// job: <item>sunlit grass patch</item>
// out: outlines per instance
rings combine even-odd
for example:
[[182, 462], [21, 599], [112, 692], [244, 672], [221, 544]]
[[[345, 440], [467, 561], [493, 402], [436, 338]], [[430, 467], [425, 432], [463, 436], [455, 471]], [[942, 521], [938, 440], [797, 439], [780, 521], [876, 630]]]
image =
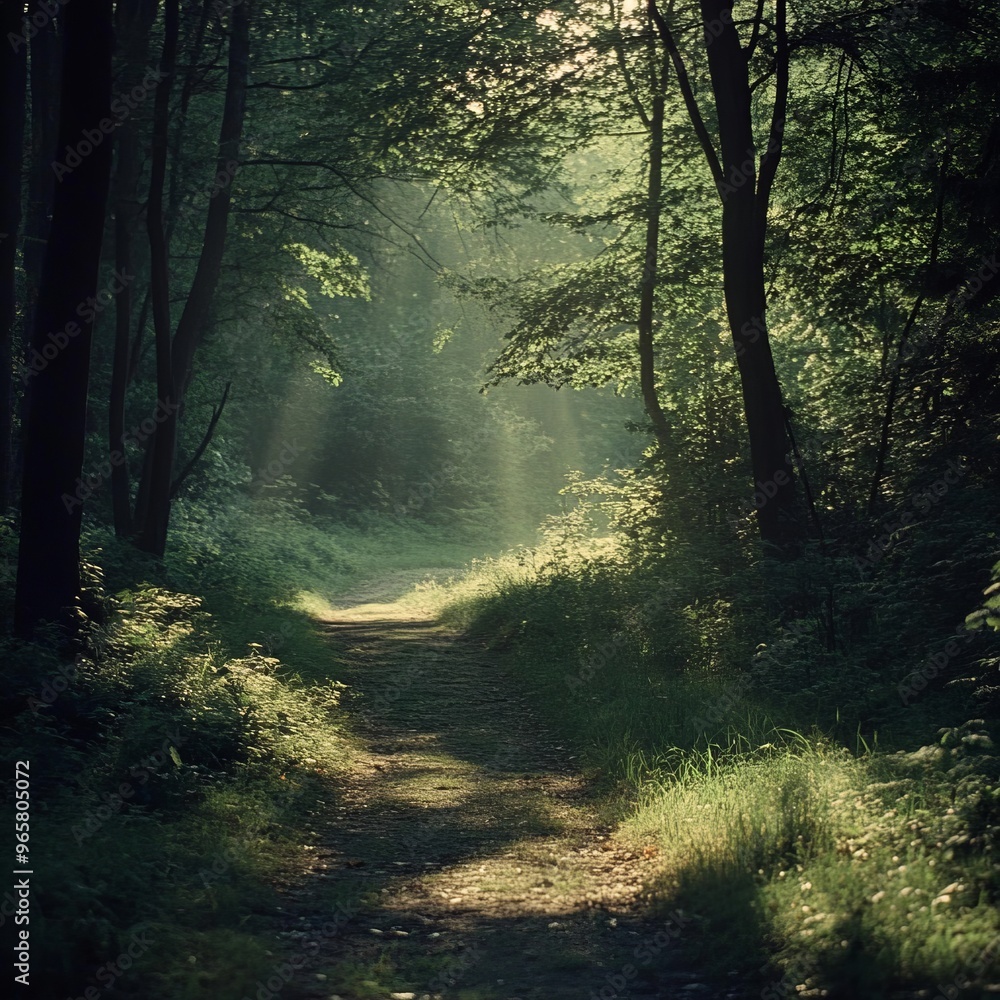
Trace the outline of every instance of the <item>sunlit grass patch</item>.
[[830, 798], [842, 787], [849, 787], [859, 765], [848, 753], [802, 739], [792, 740], [775, 731], [775, 740], [752, 752], [719, 760], [721, 747], [664, 754], [646, 779], [636, 776], [640, 783], [635, 811], [625, 828], [638, 838], [658, 840], [668, 870], [694, 866], [734, 874], [800, 858], [832, 847], [829, 819]]
[[717, 763], [710, 751], [678, 751], [641, 778], [635, 809], [623, 825], [625, 836], [658, 846], [664, 867], [660, 892], [690, 908], [704, 922], [705, 936], [691, 943], [701, 956], [747, 969], [771, 954], [777, 979], [792, 987], [825, 986], [845, 996], [874, 997], [893, 987], [980, 978], [1000, 972], [1000, 917], [994, 905], [997, 867], [989, 855], [962, 849], [964, 824], [952, 803], [954, 785], [923, 769], [914, 776], [911, 754], [894, 760], [871, 754], [860, 758], [821, 739], [787, 739], [778, 744]]
[[301, 590], [295, 594], [290, 606], [294, 609], [315, 618], [322, 618], [328, 616], [333, 609], [330, 600], [322, 595], [313, 591]]

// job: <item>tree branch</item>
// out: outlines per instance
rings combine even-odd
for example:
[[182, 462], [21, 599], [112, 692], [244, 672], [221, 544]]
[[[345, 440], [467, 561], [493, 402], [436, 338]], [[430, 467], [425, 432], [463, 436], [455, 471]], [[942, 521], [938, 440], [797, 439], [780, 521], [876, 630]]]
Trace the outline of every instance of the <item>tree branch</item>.
[[611, 15], [614, 20], [614, 40], [612, 44], [618, 65], [623, 77], [627, 93], [641, 121], [646, 129], [650, 129], [651, 123], [639, 97], [635, 83], [626, 61], [620, 24], [620, 17], [613, 0], [609, 0], [609, 7]]
[[669, 26], [660, 11], [655, 0], [649, 0], [649, 16], [655, 25], [673, 64], [688, 114], [707, 160], [717, 188], [721, 188], [724, 183], [724, 173], [718, 155], [715, 150], [693, 93], [687, 71]]
[[391, 225], [403, 233], [419, 247], [422, 255], [441, 271], [445, 270], [444, 265], [431, 254], [417, 235], [386, 211], [370, 196], [361, 191], [344, 172], [326, 162], [319, 160], [299, 160], [284, 158], [270, 158], [241, 161], [241, 166], [259, 166], [264, 165], [310, 167], [327, 170], [339, 178], [352, 194], [368, 205], [377, 213], [387, 220]]
[[787, 32], [787, 0], [776, 0], [776, 71], [775, 93], [768, 144], [760, 163], [755, 208], [755, 223], [758, 239], [763, 246], [770, 197], [775, 177], [782, 153], [789, 91], [789, 52]]
[[763, 23], [763, 14], [764, 0], [758, 0], [756, 12], [753, 22], [751, 37], [746, 49], [746, 58], [748, 63], [753, 56], [759, 39], [760, 29]]
[[227, 382], [224, 392], [218, 407], [213, 408], [213, 414], [201, 442], [193, 454], [191, 458], [178, 475], [172, 484], [170, 490], [170, 498], [173, 499], [177, 494], [180, 488], [191, 473], [210, 442], [226, 404], [232, 382]]

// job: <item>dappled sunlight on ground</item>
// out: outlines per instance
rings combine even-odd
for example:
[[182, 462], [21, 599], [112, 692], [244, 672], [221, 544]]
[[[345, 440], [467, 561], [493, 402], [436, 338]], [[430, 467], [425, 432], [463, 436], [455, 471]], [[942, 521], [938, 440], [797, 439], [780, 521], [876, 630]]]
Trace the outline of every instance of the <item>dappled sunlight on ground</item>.
[[678, 965], [671, 945], [685, 928], [650, 910], [648, 887], [657, 874], [653, 857], [616, 837], [597, 812], [587, 784], [568, 750], [546, 734], [526, 699], [483, 646], [450, 632], [415, 601], [390, 602], [427, 574], [409, 573], [358, 589], [320, 623], [330, 636], [334, 678], [349, 685], [343, 702], [352, 719], [352, 754], [315, 817], [315, 828], [300, 870], [289, 875], [282, 930], [288, 944], [313, 932], [334, 911], [350, 914], [342, 930], [322, 944], [322, 972], [300, 985], [310, 1000], [454, 996], [477, 1000], [576, 1000], [590, 996], [627, 995], [613, 987], [628, 966], [629, 997], [739, 997], [731, 980], [717, 987]]

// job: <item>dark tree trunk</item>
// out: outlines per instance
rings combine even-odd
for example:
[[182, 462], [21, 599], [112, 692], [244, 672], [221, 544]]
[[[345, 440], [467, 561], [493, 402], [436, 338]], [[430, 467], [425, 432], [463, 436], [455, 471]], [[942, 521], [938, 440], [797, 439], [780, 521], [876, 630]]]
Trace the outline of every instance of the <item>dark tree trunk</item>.
[[227, 234], [232, 192], [243, 129], [249, 68], [249, 0], [244, 0], [233, 8], [229, 52], [226, 97], [220, 130], [219, 147], [215, 178], [210, 196], [202, 251], [192, 285], [174, 337], [173, 350], [174, 379], [180, 393], [185, 392], [192, 378], [194, 355], [204, 335], [210, 308], [219, 279]]
[[100, 122], [110, 118], [113, 32], [111, 0], [94, 0], [85, 6], [69, 4], [62, 11], [65, 36], [57, 161], [71, 167], [60, 175], [55, 191], [52, 226], [46, 250], [29, 356], [28, 396], [15, 619], [18, 635], [30, 637], [44, 621], [56, 623], [70, 633], [76, 630], [80, 574], [79, 542], [82, 504], [86, 491], [82, 484], [89, 361], [94, 317], [86, 302], [96, 294], [111, 163], [111, 138], [106, 134], [85, 153], [86, 132], [100, 131]]
[[661, 91], [654, 95], [649, 120], [649, 160], [645, 254], [640, 294], [640, 304], [638, 324], [638, 351], [640, 363], [640, 385], [645, 409], [651, 421], [660, 447], [665, 450], [669, 447], [671, 437], [668, 422], [659, 401], [656, 385], [656, 371], [654, 349], [653, 322], [657, 279], [661, 208], [664, 115], [665, 102]]
[[[157, 400], [171, 406], [175, 399], [171, 357], [171, 334], [168, 243], [164, 225], [164, 194], [167, 170], [170, 97], [174, 81], [179, 28], [179, 0], [167, 0], [165, 11], [164, 41], [154, 108], [150, 186], [147, 204], [147, 229], [150, 247], [150, 283], [155, 346]], [[169, 443], [161, 440], [164, 428], [162, 424], [147, 445], [137, 503], [137, 543], [140, 548], [161, 555], [163, 551], [156, 543], [156, 534], [150, 531], [150, 519], [155, 509], [155, 498], [162, 492], [169, 494], [174, 436], [171, 432]], [[170, 447], [170, 458], [156, 452]]]
[[[176, 164], [183, 162], [186, 140], [190, 137], [187, 125], [191, 102], [199, 84], [203, 83], [207, 72], [206, 63], [214, 73], [217, 69], [218, 51], [205, 54], [205, 44], [213, 8], [219, 0], [202, 0], [202, 6], [197, 23], [185, 51], [178, 49], [181, 62], [187, 64], [182, 78], [176, 81], [180, 86], [179, 98], [171, 113], [172, 132], [169, 138], [169, 155]], [[178, 211], [183, 193], [184, 171], [174, 170], [170, 174], [165, 200], [166, 206], [165, 232], [168, 247], [181, 216]]]
[[54, 180], [51, 164], [57, 147], [59, 120], [60, 86], [60, 37], [56, 29], [57, 21], [49, 19], [30, 40], [29, 53], [30, 115], [31, 144], [27, 180], [27, 197], [23, 257], [26, 280], [25, 312], [26, 330], [32, 331], [34, 311], [36, 305], [50, 223]]
[[11, 375], [13, 357], [21, 352], [15, 350], [16, 296], [15, 270], [17, 237], [21, 222], [21, 177], [25, 116], [27, 44], [14, 46], [6, 43], [7, 39], [21, 31], [20, 5], [6, 4], [0, 10], [0, 26], [6, 44], [0, 45], [0, 512], [5, 511], [9, 502], [12, 464], [11, 455], [14, 394]]
[[[50, 223], [54, 178], [52, 167], [58, 137], [60, 76], [60, 36], [57, 31], [58, 15], [38, 28], [28, 45], [30, 104], [30, 146], [27, 161], [26, 192], [26, 209], [23, 222], [22, 261], [24, 280], [22, 308], [21, 343], [15, 345], [15, 357], [24, 356], [33, 326]], [[27, 394], [22, 392], [20, 409], [21, 419], [20, 433], [15, 436], [13, 449], [14, 480], [15, 484], [23, 450], [23, 434], [26, 423]], [[22, 373], [22, 385], [27, 385], [28, 373]]]
[[727, 0], [701, 0], [702, 18], [708, 40], [707, 53], [718, 121], [722, 182], [718, 187], [723, 204], [722, 241], [725, 300], [741, 381], [755, 487], [760, 538], [787, 550], [797, 546], [802, 533], [792, 468], [787, 459], [790, 449], [785, 410], [773, 360], [766, 320], [764, 249], [770, 192], [781, 151], [787, 98], [788, 68], [784, 0], [778, 0], [776, 23], [777, 64], [776, 89], [768, 146], [761, 158], [758, 176], [752, 123], [749, 66]]
[[776, 0], [774, 30], [775, 52], [775, 95], [768, 141], [758, 172], [751, 111], [750, 52], [743, 49], [728, 0], [701, 0], [703, 28], [717, 117], [720, 151], [716, 152], [669, 25], [653, 0], [649, 0], [650, 14], [676, 70], [682, 97], [723, 203], [722, 241], [725, 302], [740, 375], [750, 447], [760, 538], [786, 552], [795, 552], [803, 534], [792, 467], [787, 459], [790, 449], [786, 415], [768, 336], [764, 271], [764, 250], [770, 194], [782, 149], [788, 90], [789, 54], [786, 29], [786, 0]]
[[[131, 285], [126, 285], [116, 298], [115, 335], [109, 403], [109, 453], [112, 458], [111, 493], [114, 526], [117, 537], [128, 537], [131, 529], [129, 474], [125, 441], [125, 407], [128, 382], [132, 305]], [[128, 124], [124, 124], [118, 138], [118, 169], [114, 199], [115, 213], [115, 261], [118, 274], [129, 275], [134, 274], [133, 245], [132, 234], [138, 218], [136, 198], [138, 155], [136, 131]]]
[[[130, 481], [127, 461], [125, 415], [126, 394], [132, 368], [130, 356], [132, 303], [132, 284], [128, 282], [116, 298], [115, 337], [109, 405], [109, 453], [112, 459], [111, 492], [114, 525], [116, 536], [125, 537], [131, 534]], [[133, 236], [138, 224], [140, 210], [138, 192], [140, 167], [137, 123], [131, 114], [117, 128], [118, 151], [114, 193], [116, 271], [119, 275], [135, 276]], [[148, 0], [119, 0], [116, 27], [119, 44], [124, 50], [123, 90], [127, 92], [142, 81], [147, 61], [149, 31], [156, 14], [156, 5]]]
[[226, 96], [221, 126], [215, 186], [210, 197], [202, 250], [194, 278], [169, 350], [170, 372], [164, 371], [161, 379], [160, 324], [156, 324], [158, 389], [166, 411], [153, 439], [151, 458], [146, 467], [141, 493], [144, 505], [143, 520], [137, 539], [138, 548], [157, 555], [164, 554], [169, 523], [180, 405], [191, 379], [195, 353], [202, 339], [220, 274], [228, 225], [232, 187], [244, 120], [249, 58], [249, 2], [245, 0], [232, 9]]

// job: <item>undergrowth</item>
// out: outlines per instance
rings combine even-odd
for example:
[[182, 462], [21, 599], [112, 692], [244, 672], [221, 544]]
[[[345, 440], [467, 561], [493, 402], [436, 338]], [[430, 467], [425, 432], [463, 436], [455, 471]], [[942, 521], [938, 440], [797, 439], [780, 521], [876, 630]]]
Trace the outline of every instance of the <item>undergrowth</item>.
[[[928, 607], [921, 604], [920, 566], [886, 567], [875, 579], [859, 579], [848, 561], [808, 554], [791, 567], [748, 554], [721, 572], [711, 546], [681, 548], [640, 563], [626, 545], [593, 538], [584, 512], [550, 522], [543, 544], [477, 563], [468, 577], [433, 594], [446, 620], [488, 641], [526, 687], [549, 722], [582, 756], [623, 836], [657, 851], [663, 863], [654, 901], [667, 908], [680, 905], [696, 916], [697, 930], [680, 943], [702, 965], [758, 982], [763, 996], [881, 997], [937, 987], [945, 997], [975, 997], [1000, 977], [1000, 920], [998, 916], [1000, 811], [992, 715], [971, 717], [990, 703], [997, 644], [990, 631], [965, 629], [967, 585]], [[870, 621], [875, 589], [895, 618]], [[998, 624], [988, 608], [970, 619]]]
[[[457, 559], [465, 551], [414, 525], [398, 525], [377, 535], [363, 529], [311, 525], [292, 505], [265, 500], [214, 512], [180, 507], [175, 526], [175, 546], [163, 563], [146, 558], [96, 525], [87, 532], [89, 622], [76, 660], [68, 661], [45, 643], [2, 642], [8, 680], [2, 699], [6, 725], [1, 741], [5, 760], [30, 760], [32, 815], [32, 984], [45, 996], [140, 996], [154, 1000], [179, 1000], [210, 995], [220, 1000], [253, 996], [274, 970], [272, 914], [281, 907], [280, 883], [303, 862], [302, 832], [336, 797], [334, 777], [352, 751], [338, 708], [341, 691], [327, 647], [310, 613], [376, 571]], [[8, 567], [15, 562], [16, 538], [6, 525], [0, 536], [0, 557]], [[12, 574], [7, 573], [2, 610], [10, 621]]]

